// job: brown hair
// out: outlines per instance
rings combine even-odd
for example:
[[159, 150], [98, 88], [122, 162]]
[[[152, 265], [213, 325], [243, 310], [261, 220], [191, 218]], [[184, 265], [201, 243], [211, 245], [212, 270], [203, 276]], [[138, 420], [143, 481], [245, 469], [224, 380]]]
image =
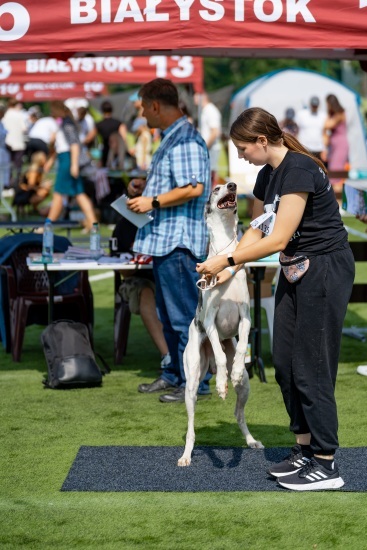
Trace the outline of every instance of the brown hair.
[[143, 85], [139, 91], [139, 96], [144, 100], [150, 102], [156, 100], [163, 104], [177, 108], [179, 108], [179, 98], [178, 91], [176, 87], [170, 80], [161, 78], [157, 78]]
[[294, 136], [287, 132], [283, 132], [279, 126], [277, 119], [272, 114], [261, 108], [260, 107], [249, 108], [242, 112], [233, 123], [230, 130], [230, 137], [239, 141], [255, 143], [259, 136], [265, 136], [270, 144], [278, 144], [283, 140], [284, 145], [291, 151], [306, 155], [316, 162], [323, 171], [327, 172], [325, 167], [321, 160], [316, 157], [301, 144]]
[[35, 151], [37, 152], [33, 153], [30, 160], [31, 160], [31, 164], [36, 164], [38, 167], [42, 162], [45, 163], [47, 159], [47, 155], [42, 151]]
[[59, 117], [64, 118], [68, 117], [72, 120], [74, 121], [74, 118], [71, 111], [70, 110], [62, 101], [58, 100], [55, 100], [50, 102], [50, 110], [51, 116], [55, 118]]
[[344, 113], [344, 109], [339, 102], [338, 98], [333, 94], [329, 94], [326, 98], [328, 114], [331, 116], [337, 113]]

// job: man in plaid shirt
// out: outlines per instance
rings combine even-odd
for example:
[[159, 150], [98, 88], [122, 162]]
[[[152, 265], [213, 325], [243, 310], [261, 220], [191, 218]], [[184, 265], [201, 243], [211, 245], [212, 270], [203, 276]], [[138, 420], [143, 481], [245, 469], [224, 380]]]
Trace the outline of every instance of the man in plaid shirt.
[[[143, 86], [139, 92], [142, 99], [143, 114], [150, 128], [158, 128], [162, 131], [160, 145], [153, 157], [146, 183], [141, 180], [131, 180], [128, 190], [130, 198], [128, 205], [134, 212], [143, 213], [152, 211], [153, 221], [138, 230], [134, 245], [134, 252], [153, 256], [153, 268], [156, 284], [156, 300], [159, 317], [162, 323], [172, 362], [165, 366], [160, 377], [150, 384], [141, 384], [138, 389], [142, 394], [173, 389], [174, 391], [160, 396], [160, 402], [184, 402], [185, 377], [183, 363], [183, 355], [188, 339], [189, 326], [195, 315], [198, 299], [196, 263], [207, 253], [207, 234], [204, 216], [204, 209], [210, 193], [210, 165], [208, 149], [202, 137], [180, 110], [178, 92], [174, 84], [169, 80], [158, 78]], [[199, 394], [209, 394], [209, 373], [199, 387]], [[136, 196], [146, 185], [141, 196]]]

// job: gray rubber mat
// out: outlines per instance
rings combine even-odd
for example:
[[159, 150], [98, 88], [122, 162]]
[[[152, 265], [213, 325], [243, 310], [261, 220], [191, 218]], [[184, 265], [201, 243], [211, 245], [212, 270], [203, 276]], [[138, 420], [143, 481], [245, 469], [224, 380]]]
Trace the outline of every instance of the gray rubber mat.
[[[99, 447], [81, 446], [61, 490], [81, 492], [85, 491], [118, 492], [152, 491], [167, 492], [270, 491], [286, 491], [277, 485], [276, 481], [265, 472], [272, 463], [281, 461], [290, 451], [286, 448], [271, 448], [260, 450], [232, 447], [195, 447], [191, 465], [183, 468], [177, 466], [177, 461], [183, 452], [183, 447], [171, 447], [105, 446]], [[363, 465], [367, 463], [367, 447], [338, 449], [336, 456], [341, 475], [345, 482], [344, 491], [367, 492], [367, 475]]]

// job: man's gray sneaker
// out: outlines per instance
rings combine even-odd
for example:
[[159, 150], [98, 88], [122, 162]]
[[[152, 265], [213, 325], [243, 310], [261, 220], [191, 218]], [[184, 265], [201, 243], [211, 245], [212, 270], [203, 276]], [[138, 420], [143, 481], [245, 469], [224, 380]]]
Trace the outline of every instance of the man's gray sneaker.
[[138, 387], [138, 391], [141, 393], [151, 393], [159, 391], [163, 391], [167, 389], [173, 389], [175, 386], [167, 382], [161, 378], [158, 378], [153, 382], [149, 384], [140, 384]]

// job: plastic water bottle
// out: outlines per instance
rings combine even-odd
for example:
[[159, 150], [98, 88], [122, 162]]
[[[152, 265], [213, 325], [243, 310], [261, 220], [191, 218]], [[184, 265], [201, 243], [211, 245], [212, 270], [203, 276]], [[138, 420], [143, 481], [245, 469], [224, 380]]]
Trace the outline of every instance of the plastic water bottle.
[[45, 222], [43, 235], [42, 250], [42, 261], [45, 263], [52, 263], [53, 258], [54, 242], [54, 235], [53, 231], [52, 222], [48, 217]]
[[348, 175], [349, 179], [355, 180], [362, 179], [367, 179], [367, 169], [350, 169]]
[[94, 252], [98, 252], [100, 249], [100, 232], [98, 223], [93, 223], [93, 224], [90, 235], [90, 250]]

